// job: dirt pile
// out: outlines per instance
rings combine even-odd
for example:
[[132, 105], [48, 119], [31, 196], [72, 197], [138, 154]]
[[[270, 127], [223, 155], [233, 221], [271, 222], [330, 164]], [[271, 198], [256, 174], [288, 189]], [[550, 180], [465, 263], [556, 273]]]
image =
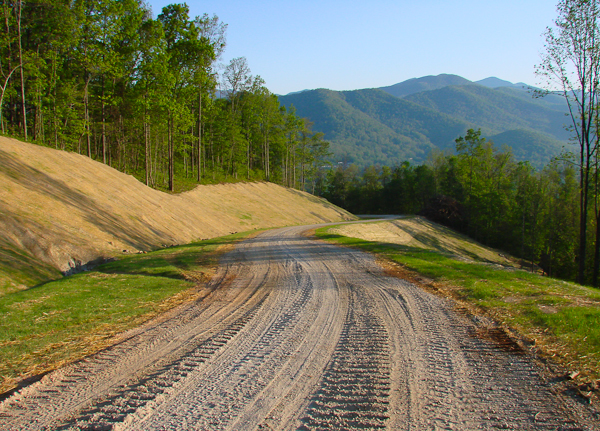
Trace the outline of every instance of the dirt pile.
[[246, 183], [200, 186], [191, 191], [177, 195], [170, 195], [147, 187], [132, 177], [81, 155], [51, 149], [0, 137], [0, 293], [17, 289], [60, 275], [56, 270], [64, 273], [96, 259], [148, 250], [166, 245], [186, 243], [201, 239], [260, 228], [355, 219], [352, 215], [326, 201], [302, 192], [267, 183]]

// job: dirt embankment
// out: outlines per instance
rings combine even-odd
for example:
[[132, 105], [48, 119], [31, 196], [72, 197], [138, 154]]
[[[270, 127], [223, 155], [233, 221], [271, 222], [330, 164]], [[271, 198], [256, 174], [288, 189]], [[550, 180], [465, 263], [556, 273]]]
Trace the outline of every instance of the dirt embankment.
[[448, 228], [418, 216], [388, 221], [344, 225], [331, 230], [331, 232], [344, 236], [358, 238], [363, 240], [402, 245], [408, 248], [425, 249], [439, 252], [463, 260], [470, 260], [512, 267], [520, 267], [516, 259], [490, 248], [477, 243], [471, 239]]
[[0, 137], [0, 294], [38, 283], [59, 274], [96, 259], [160, 247], [260, 228], [355, 219], [352, 215], [326, 201], [302, 192], [267, 183], [246, 183], [200, 186], [191, 191], [177, 195], [170, 195], [147, 187], [132, 177], [81, 155], [51, 149]]

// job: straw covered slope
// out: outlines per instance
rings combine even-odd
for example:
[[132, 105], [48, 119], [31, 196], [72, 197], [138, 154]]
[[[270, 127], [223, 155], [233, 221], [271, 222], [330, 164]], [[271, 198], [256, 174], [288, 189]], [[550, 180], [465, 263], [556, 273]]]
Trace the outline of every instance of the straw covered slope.
[[132, 177], [81, 155], [52, 149], [0, 137], [0, 292], [13, 290], [61, 275], [56, 270], [63, 272], [100, 258], [156, 248], [165, 245], [178, 244], [259, 228], [318, 223], [354, 219], [352, 215], [326, 201], [306, 193], [267, 183], [246, 183], [199, 186], [192, 191], [176, 195], [167, 194], [147, 187]]
[[478, 243], [468, 237], [450, 229], [419, 216], [405, 217], [397, 220], [344, 225], [330, 230], [330, 232], [345, 236], [357, 238], [368, 241], [402, 245], [408, 250], [414, 248], [434, 251], [463, 260], [485, 262], [510, 267], [519, 267], [517, 260], [496, 250]]

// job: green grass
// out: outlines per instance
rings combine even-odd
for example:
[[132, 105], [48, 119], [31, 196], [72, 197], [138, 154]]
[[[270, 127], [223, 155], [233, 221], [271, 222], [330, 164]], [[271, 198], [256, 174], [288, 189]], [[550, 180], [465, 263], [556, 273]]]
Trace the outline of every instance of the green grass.
[[565, 366], [585, 372], [589, 378], [600, 378], [600, 291], [598, 290], [520, 270], [499, 269], [495, 266], [481, 263], [460, 261], [437, 252], [410, 247], [368, 241], [327, 233], [336, 226], [317, 229], [316, 235], [322, 239], [342, 245], [354, 247], [380, 255], [432, 280], [429, 287], [470, 305], [535, 342], [541, 353], [554, 358]]
[[21, 290], [29, 286], [36, 285], [49, 280], [58, 279], [62, 276], [58, 270], [38, 260], [6, 241], [0, 240], [0, 297], [6, 294]]
[[101, 265], [91, 272], [81, 273], [24, 290], [8, 293], [0, 298], [0, 393], [12, 388], [18, 380], [50, 370], [94, 352], [110, 344], [114, 335], [136, 326], [156, 315], [199, 295], [199, 290], [193, 287], [207, 280], [214, 269], [223, 246], [245, 238], [252, 233], [241, 233], [187, 245], [168, 248], [146, 254], [134, 255]]

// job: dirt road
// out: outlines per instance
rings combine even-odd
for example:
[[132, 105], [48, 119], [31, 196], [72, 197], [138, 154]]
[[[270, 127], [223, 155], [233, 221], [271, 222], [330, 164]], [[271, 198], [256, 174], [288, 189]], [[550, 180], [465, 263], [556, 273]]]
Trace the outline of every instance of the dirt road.
[[379, 429], [423, 430], [436, 429], [593, 429], [593, 415], [586, 416], [572, 406], [577, 402], [556, 393], [552, 383], [544, 380], [530, 358], [501, 336], [490, 342], [475, 336], [480, 330], [472, 320], [455, 311], [450, 302], [430, 294], [405, 281], [384, 275], [371, 256], [357, 251], [327, 245], [302, 236], [303, 227], [272, 230], [242, 244], [226, 256], [213, 286], [216, 290], [203, 300], [188, 306], [168, 318], [130, 333], [123, 342], [104, 352], [53, 373], [0, 403], [0, 430], [46, 429], [51, 430], [130, 430]]

